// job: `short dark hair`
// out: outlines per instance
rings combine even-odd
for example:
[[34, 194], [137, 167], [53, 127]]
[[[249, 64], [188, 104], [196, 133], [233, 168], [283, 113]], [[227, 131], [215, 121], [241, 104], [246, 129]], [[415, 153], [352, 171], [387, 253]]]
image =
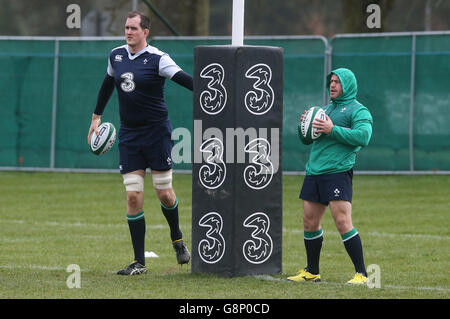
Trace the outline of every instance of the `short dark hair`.
[[130, 11], [127, 16], [127, 18], [133, 18], [137, 16], [140, 16], [141, 20], [140, 25], [142, 29], [150, 29], [150, 19], [146, 15], [139, 11]]

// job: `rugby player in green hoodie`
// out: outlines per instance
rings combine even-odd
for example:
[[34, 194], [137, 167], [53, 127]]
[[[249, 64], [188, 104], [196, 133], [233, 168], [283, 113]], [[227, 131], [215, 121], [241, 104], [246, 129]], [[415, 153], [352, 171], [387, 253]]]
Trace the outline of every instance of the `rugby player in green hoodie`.
[[352, 284], [366, 284], [368, 280], [364, 261], [362, 243], [359, 235], [352, 222], [352, 180], [356, 154], [361, 148], [367, 146], [372, 134], [372, 117], [368, 109], [356, 100], [357, 92], [357, 84], [356, 77], [350, 69], [340, 68], [331, 72], [327, 78], [327, 88], [332, 102], [323, 108], [327, 115], [325, 120], [316, 119], [312, 125], [323, 135], [313, 142], [309, 159], [306, 165], [306, 174], [299, 198], [303, 199], [303, 209], [304, 241], [307, 259], [307, 267], [299, 271], [297, 275], [287, 278], [296, 282], [307, 281], [320, 282], [319, 261], [323, 238], [321, 221], [328, 205], [347, 252], [352, 260], [356, 273], [347, 283]]

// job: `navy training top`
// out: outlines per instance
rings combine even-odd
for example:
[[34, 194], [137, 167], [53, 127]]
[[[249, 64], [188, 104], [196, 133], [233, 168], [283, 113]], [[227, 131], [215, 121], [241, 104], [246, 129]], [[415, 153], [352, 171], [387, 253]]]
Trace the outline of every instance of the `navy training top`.
[[137, 53], [131, 54], [127, 45], [123, 45], [112, 50], [109, 56], [108, 63], [107, 72], [109, 76], [114, 77], [114, 82], [118, 93], [120, 120], [122, 126], [129, 128], [134, 128], [168, 120], [168, 111], [164, 96], [164, 86], [166, 78], [171, 79], [171, 77], [182, 69], [171, 59], [169, 55], [152, 46], [148, 45]]

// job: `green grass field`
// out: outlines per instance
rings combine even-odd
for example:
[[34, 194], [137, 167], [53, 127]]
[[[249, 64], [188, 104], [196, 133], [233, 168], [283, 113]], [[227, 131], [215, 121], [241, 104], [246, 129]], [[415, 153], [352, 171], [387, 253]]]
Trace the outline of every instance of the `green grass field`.
[[[160, 257], [147, 259], [149, 270], [145, 275], [129, 277], [116, 276], [115, 272], [132, 261], [132, 250], [128, 228], [125, 217], [125, 192], [120, 174], [0, 172], [0, 298], [211, 298], [244, 299], [275, 298], [292, 299], [315, 298], [411, 298], [439, 299], [450, 297], [450, 176], [354, 176], [353, 221], [363, 240], [366, 265], [377, 264], [381, 271], [381, 288], [347, 286], [343, 284], [353, 276], [354, 270], [329, 213], [324, 216], [323, 227], [325, 233], [321, 259], [322, 284], [287, 282], [287, 277], [306, 265], [301, 218], [301, 201], [297, 198], [303, 176], [283, 176], [283, 269], [281, 275], [227, 278], [205, 274], [191, 274], [190, 265], [181, 267], [177, 264], [170, 242], [168, 228], [152, 189], [151, 179], [146, 179], [147, 194], [144, 205], [147, 227], [146, 250], [155, 252]], [[180, 204], [180, 220], [185, 239], [191, 250], [191, 175], [178, 174], [174, 176], [174, 185]], [[81, 288], [68, 289], [66, 281], [71, 274], [65, 270], [70, 263], [81, 266]]]

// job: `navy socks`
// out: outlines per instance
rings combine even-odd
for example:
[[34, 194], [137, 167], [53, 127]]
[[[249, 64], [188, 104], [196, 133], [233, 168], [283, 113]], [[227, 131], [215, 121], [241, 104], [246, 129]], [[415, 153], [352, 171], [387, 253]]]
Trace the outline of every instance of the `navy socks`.
[[140, 264], [145, 265], [145, 250], [144, 246], [145, 240], [146, 227], [144, 215], [144, 210], [135, 215], [131, 215], [127, 214], [126, 216], [128, 223], [132, 242], [135, 258]]

